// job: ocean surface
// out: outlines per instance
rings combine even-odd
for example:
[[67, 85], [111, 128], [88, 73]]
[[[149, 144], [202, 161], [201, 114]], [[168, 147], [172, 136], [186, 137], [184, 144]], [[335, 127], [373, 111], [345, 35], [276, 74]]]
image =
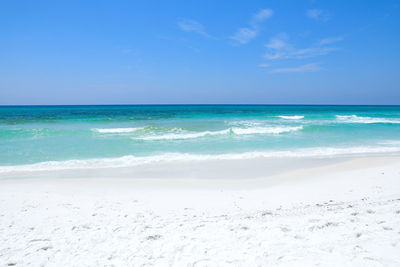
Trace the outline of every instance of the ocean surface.
[[67, 169], [110, 167], [126, 167], [155, 162], [186, 160], [297, 157], [335, 157], [369, 155], [400, 155], [400, 106], [333, 106], [261, 105], [143, 105], [138, 106], [0, 106], [0, 173], [19, 171]]

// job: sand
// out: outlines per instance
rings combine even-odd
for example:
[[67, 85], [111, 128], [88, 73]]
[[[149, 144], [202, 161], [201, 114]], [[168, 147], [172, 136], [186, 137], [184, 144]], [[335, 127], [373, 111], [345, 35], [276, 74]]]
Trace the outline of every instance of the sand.
[[[305, 164], [306, 168], [289, 167], [261, 175], [262, 162], [254, 163], [241, 161], [223, 162], [212, 162], [205, 165], [193, 165], [196, 175], [191, 174], [185, 179], [185, 173], [189, 173], [190, 166], [186, 165], [175, 178], [160, 175], [156, 165], [151, 172], [137, 172], [129, 178], [126, 171], [120, 176], [117, 170], [108, 171], [109, 177], [104, 177], [104, 171], [99, 170], [99, 179], [92, 172], [85, 178], [85, 172], [76, 172], [69, 179], [67, 174], [43, 173], [12, 178], [0, 177], [0, 266], [8, 266], [229, 266], [400, 266], [400, 157], [370, 157], [341, 160], [324, 160], [325, 164]], [[238, 177], [231, 178], [227, 169], [230, 165], [232, 170], [245, 169]], [[170, 167], [177, 174], [176, 167]]]

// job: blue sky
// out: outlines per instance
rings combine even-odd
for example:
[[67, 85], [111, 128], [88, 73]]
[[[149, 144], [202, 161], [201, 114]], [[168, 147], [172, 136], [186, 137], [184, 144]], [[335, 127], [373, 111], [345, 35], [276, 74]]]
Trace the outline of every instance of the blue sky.
[[400, 104], [400, 1], [183, 1], [28, 1], [8, 0], [0, 2], [0, 104], [182, 104], [186, 103], [323, 104]]

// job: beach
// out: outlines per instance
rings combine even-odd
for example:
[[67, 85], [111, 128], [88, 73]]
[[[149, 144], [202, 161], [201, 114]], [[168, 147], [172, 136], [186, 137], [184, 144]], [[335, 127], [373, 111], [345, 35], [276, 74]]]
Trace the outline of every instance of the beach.
[[21, 1], [3, 0], [0, 7], [0, 266], [91, 267], [114, 266], [155, 267], [262, 267], [266, 266], [325, 267], [400, 267], [400, 2], [396, 0], [377, 1], [167, 1]]
[[212, 160], [197, 162], [154, 163], [133, 169], [105, 169], [57, 171], [43, 171], [14, 174], [19, 177], [3, 176], [0, 182], [0, 266], [243, 266], [400, 266], [400, 158], [396, 156], [369, 156], [336, 159], [304, 160], [283, 159], [273, 161], [269, 159], [247, 160]]

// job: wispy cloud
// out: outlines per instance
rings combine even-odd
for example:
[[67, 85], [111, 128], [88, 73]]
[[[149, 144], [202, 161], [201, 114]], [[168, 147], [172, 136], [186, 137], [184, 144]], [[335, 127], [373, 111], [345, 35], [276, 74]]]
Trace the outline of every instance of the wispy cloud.
[[279, 68], [273, 69], [268, 72], [272, 73], [293, 73], [310, 72], [314, 72], [322, 70], [322, 67], [318, 64], [320, 63], [311, 63], [307, 64], [295, 67]]
[[229, 38], [233, 40], [240, 44], [245, 44], [247, 43], [253, 39], [258, 35], [260, 30], [259, 28], [260, 24], [273, 15], [273, 11], [270, 9], [261, 9], [260, 11], [252, 16], [249, 22], [249, 27], [244, 27], [238, 28], [234, 35]]
[[335, 51], [339, 49], [335, 47], [311, 47], [309, 48], [299, 49], [293, 52], [293, 56], [296, 58], [302, 59], [303, 58], [307, 58], [325, 55], [333, 51]]
[[245, 44], [249, 42], [251, 40], [256, 37], [258, 33], [257, 30], [252, 29], [248, 28], [239, 28], [234, 35], [230, 37], [233, 40], [241, 44]]
[[194, 20], [188, 19], [182, 19], [178, 20], [177, 24], [180, 29], [187, 32], [193, 32], [201, 35], [208, 38], [212, 38], [211, 37], [205, 30], [202, 24]]
[[270, 9], [261, 9], [258, 13], [254, 14], [251, 19], [250, 24], [251, 25], [254, 27], [258, 27], [258, 25], [267, 19], [271, 17], [272, 17], [273, 13], [274, 12]]
[[288, 36], [283, 33], [271, 38], [269, 42], [264, 46], [267, 48], [267, 52], [263, 57], [269, 60], [288, 59], [300, 59], [314, 57], [318, 56], [325, 55], [333, 51], [337, 50], [339, 48], [324, 46], [337, 40], [325, 39], [320, 41], [316, 44], [310, 47], [304, 48], [297, 48], [288, 42]]
[[306, 16], [310, 18], [318, 21], [325, 22], [329, 21], [332, 17], [332, 14], [324, 10], [318, 9], [311, 9], [306, 11]]
[[276, 36], [270, 39], [268, 43], [264, 45], [270, 52], [270, 54], [266, 53], [265, 57], [271, 59], [279, 58], [283, 57], [286, 52], [285, 51], [293, 50], [291, 45], [287, 43], [288, 37], [288, 35], [284, 33], [281, 33]]

